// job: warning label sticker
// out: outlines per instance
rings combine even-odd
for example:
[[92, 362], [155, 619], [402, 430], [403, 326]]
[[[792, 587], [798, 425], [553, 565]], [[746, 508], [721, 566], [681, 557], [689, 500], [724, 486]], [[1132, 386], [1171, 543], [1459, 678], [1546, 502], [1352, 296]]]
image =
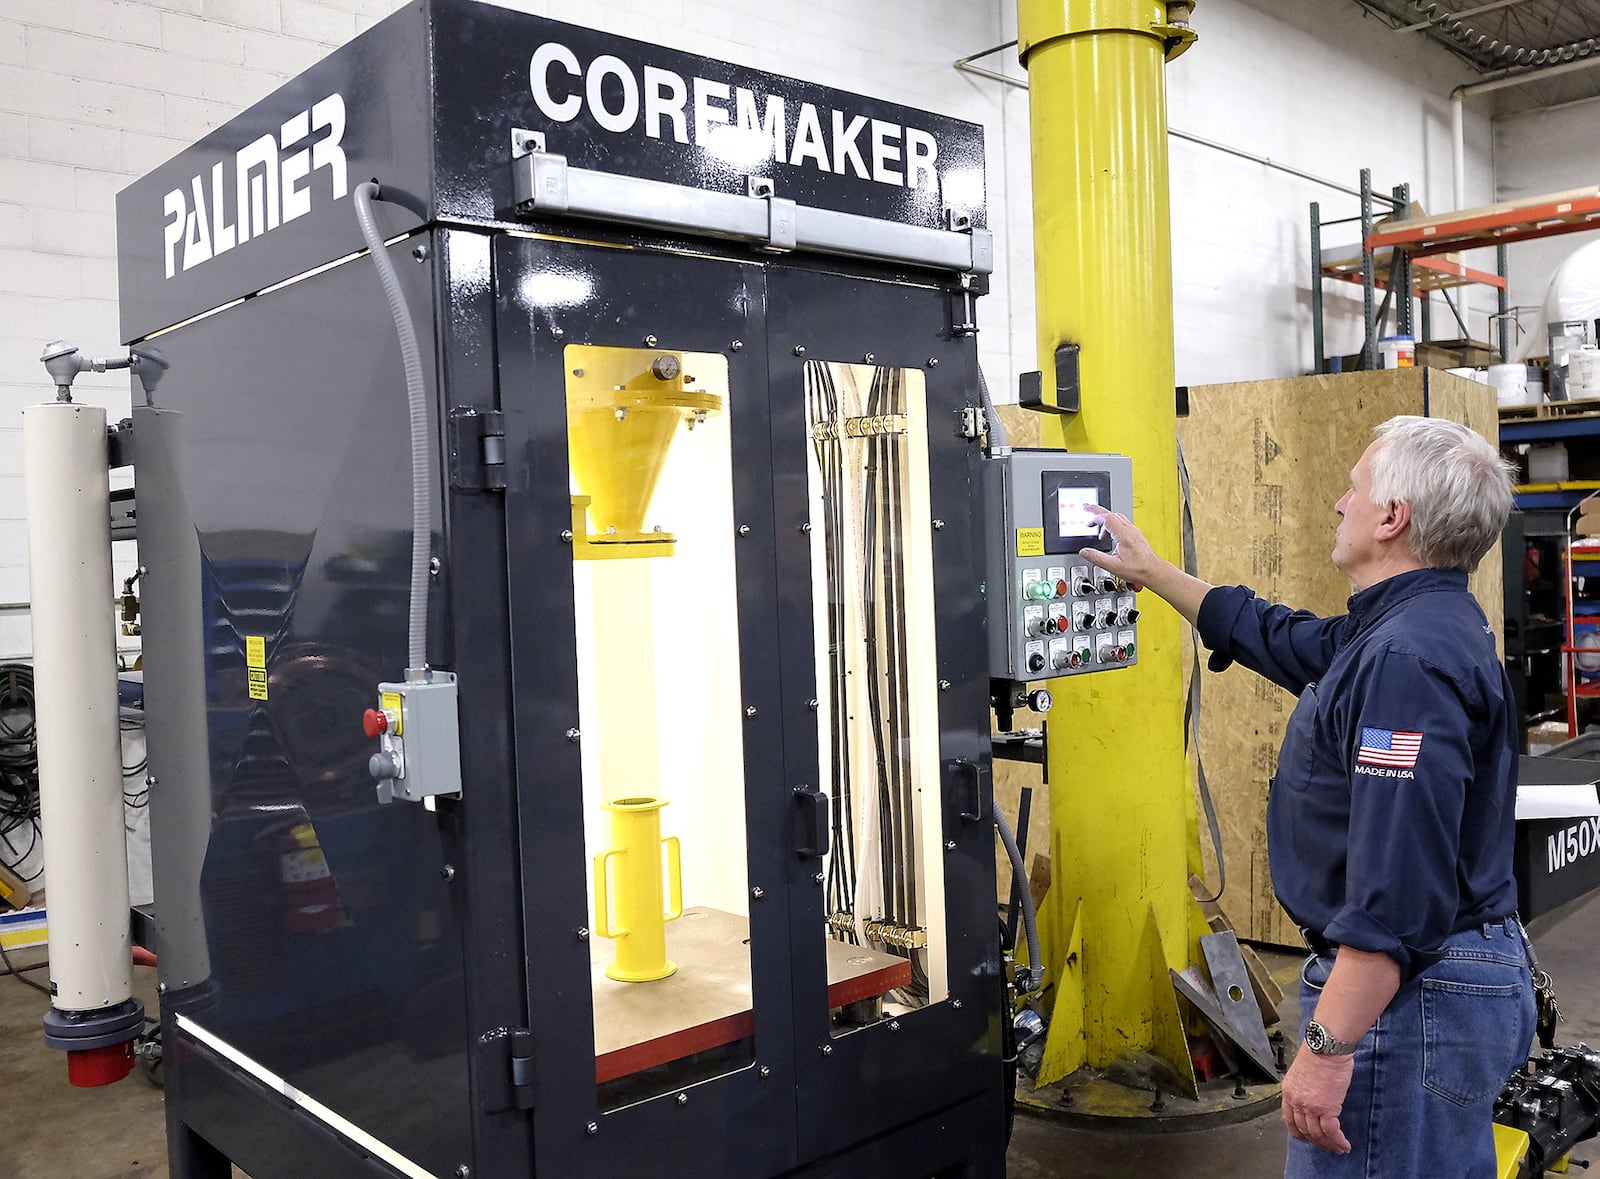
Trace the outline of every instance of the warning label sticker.
[[245, 636], [248, 689], [249, 698], [257, 700], [268, 700], [265, 641], [265, 636]]
[[1028, 557], [1043, 556], [1045, 552], [1045, 544], [1044, 528], [1018, 528], [1016, 534], [1016, 555], [1020, 557]]

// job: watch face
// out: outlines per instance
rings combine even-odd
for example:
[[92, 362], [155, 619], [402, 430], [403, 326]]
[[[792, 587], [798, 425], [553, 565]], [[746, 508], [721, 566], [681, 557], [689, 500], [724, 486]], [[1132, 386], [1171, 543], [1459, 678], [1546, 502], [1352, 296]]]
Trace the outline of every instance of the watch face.
[[1313, 1053], [1320, 1053], [1327, 1047], [1327, 1033], [1321, 1026], [1314, 1021], [1309, 1021], [1305, 1033], [1305, 1040], [1308, 1047]]

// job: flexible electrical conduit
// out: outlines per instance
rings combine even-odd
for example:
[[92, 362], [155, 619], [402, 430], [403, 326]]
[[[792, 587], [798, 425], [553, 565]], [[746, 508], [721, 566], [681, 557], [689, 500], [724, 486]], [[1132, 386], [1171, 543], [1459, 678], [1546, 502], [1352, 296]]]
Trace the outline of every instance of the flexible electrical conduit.
[[378, 184], [370, 181], [358, 185], [353, 192], [357, 220], [382, 284], [395, 324], [406, 381], [409, 414], [412, 488], [412, 555], [408, 625], [408, 671], [425, 667], [431, 546], [433, 529], [432, 500], [434, 482], [433, 459], [429, 439], [429, 416], [420, 355], [413, 322], [392, 262], [377, 228], [371, 202], [381, 196]]
[[993, 811], [996, 826], [1008, 855], [1017, 882], [1026, 938], [1028, 943], [1030, 964], [1026, 976], [1019, 978], [1019, 991], [1024, 994], [1033, 992], [1043, 985], [1045, 974], [1034, 905], [1022, 856], [1014, 835], [1000, 808], [994, 806]]
[[1499, 59], [1498, 64], [1531, 66], [1535, 67], [1573, 61], [1590, 55], [1600, 48], [1600, 39], [1592, 36], [1545, 48], [1515, 45], [1499, 40], [1461, 20], [1432, 0], [1406, 0], [1406, 5], [1467, 51]]
[[1007, 431], [998, 414], [981, 366], [977, 369], [981, 402], [988, 424], [990, 451], [1003, 453], [1009, 449], [1009, 439]]

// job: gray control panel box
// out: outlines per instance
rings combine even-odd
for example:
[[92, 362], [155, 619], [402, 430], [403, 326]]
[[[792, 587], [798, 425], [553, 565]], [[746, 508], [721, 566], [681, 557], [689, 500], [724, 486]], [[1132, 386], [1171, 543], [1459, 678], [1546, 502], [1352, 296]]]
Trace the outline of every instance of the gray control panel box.
[[1085, 549], [1110, 550], [1111, 544], [1085, 508], [1095, 503], [1132, 518], [1132, 462], [1127, 456], [1046, 450], [1018, 450], [985, 461], [985, 501], [990, 512], [987, 575], [991, 677], [1026, 682], [1132, 666], [1138, 659], [1137, 600], [1132, 587], [1090, 564], [1082, 555]]
[[380, 804], [398, 800], [418, 802], [437, 795], [460, 796], [462, 787], [456, 675], [430, 670], [412, 674], [404, 683], [379, 683], [379, 752], [370, 759], [369, 768], [376, 781]]

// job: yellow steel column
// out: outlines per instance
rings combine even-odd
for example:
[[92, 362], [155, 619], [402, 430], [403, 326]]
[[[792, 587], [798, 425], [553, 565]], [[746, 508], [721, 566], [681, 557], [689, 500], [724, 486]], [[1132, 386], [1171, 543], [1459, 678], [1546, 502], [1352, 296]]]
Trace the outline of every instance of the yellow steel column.
[[[1191, 6], [1148, 0], [1019, 0], [1019, 53], [1029, 73], [1039, 362], [1047, 397], [1054, 388], [1054, 351], [1063, 342], [1080, 345], [1081, 413], [1045, 416], [1044, 445], [1131, 455], [1136, 519], [1161, 554], [1175, 558], [1180, 548], [1164, 62], [1194, 39], [1184, 21]], [[1144, 1051], [1168, 1060], [1189, 1088], [1194, 1080], [1167, 968], [1188, 966], [1193, 946], [1186, 809], [1190, 782], [1183, 747], [1180, 621], [1169, 609], [1150, 608], [1143, 614], [1137, 667], [1057, 682], [1049, 736], [1052, 882], [1043, 917], [1050, 978], [1059, 980], [1041, 1082], [1057, 1080], [1086, 1063], [1099, 1068]]]

